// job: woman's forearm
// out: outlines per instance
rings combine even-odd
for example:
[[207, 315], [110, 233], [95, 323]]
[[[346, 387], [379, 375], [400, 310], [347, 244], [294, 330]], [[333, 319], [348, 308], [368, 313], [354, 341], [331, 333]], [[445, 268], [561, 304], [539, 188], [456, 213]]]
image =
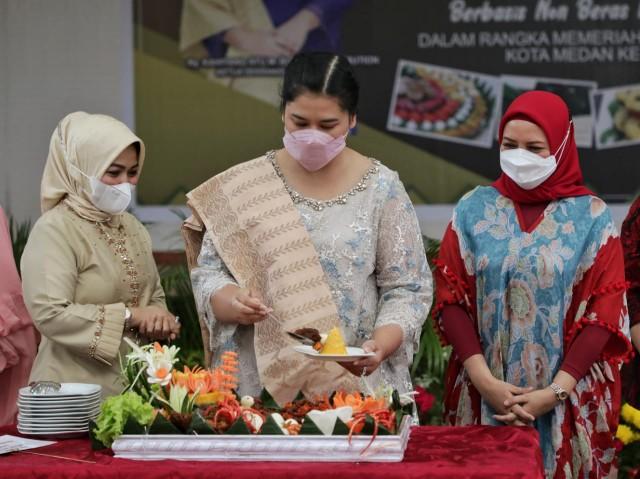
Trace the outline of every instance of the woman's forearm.
[[386, 324], [375, 329], [373, 333], [373, 338], [378, 346], [385, 352], [383, 354], [385, 359], [395, 353], [402, 344], [404, 334], [402, 328], [396, 324]]
[[235, 321], [236, 312], [232, 306], [232, 301], [236, 293], [240, 289], [238, 285], [231, 284], [227, 284], [216, 291], [215, 293], [211, 295], [210, 302], [213, 313], [215, 316], [216, 320], [222, 323], [234, 323]]
[[572, 375], [567, 372], [563, 370], [559, 370], [555, 376], [553, 382], [558, 385], [568, 393], [572, 392], [575, 387], [577, 383], [576, 379]]
[[463, 365], [471, 381], [476, 388], [481, 393], [489, 387], [490, 383], [495, 379], [490, 370], [483, 355], [481, 354], [474, 354], [466, 359], [463, 363]]

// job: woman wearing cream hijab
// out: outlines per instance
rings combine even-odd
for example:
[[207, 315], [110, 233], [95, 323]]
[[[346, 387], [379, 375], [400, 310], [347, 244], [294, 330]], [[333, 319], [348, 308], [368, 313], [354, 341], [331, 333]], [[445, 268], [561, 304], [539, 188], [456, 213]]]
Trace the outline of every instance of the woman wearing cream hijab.
[[150, 237], [140, 222], [124, 211], [130, 203], [132, 187], [137, 183], [145, 155], [144, 144], [122, 123], [108, 116], [75, 112], [65, 117], [53, 132], [41, 187], [41, 205], [43, 214], [34, 227], [22, 258], [24, 299], [42, 338], [30, 379], [102, 384], [104, 395], [117, 394], [120, 390], [118, 352], [127, 353], [127, 347], [122, 337], [142, 335], [152, 339], [174, 339], [180, 330], [176, 318], [166, 310], [165, 298], [151, 251]]

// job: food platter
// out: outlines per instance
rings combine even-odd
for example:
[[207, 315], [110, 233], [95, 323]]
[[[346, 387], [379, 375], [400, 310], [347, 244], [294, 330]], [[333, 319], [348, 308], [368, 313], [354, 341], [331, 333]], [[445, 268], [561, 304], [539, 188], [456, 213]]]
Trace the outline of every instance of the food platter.
[[162, 460], [167, 459], [209, 461], [281, 461], [302, 462], [306, 461], [323, 462], [398, 462], [402, 461], [411, 430], [411, 417], [407, 415], [403, 419], [397, 435], [376, 436], [369, 448], [371, 436], [353, 436], [350, 441], [347, 436], [301, 435], [294, 436], [276, 435], [121, 435], [112, 445], [115, 457], [140, 460]]

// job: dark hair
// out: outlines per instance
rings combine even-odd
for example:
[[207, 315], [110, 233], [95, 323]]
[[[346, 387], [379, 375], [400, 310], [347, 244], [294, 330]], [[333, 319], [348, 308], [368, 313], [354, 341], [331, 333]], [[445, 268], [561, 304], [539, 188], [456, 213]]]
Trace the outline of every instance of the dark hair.
[[336, 97], [341, 108], [351, 114], [356, 114], [359, 94], [359, 86], [352, 67], [346, 57], [337, 54], [325, 52], [312, 52], [308, 53], [300, 53], [294, 56], [285, 68], [284, 77], [281, 93], [281, 108], [283, 112], [287, 103], [293, 101], [301, 94], [308, 92]]

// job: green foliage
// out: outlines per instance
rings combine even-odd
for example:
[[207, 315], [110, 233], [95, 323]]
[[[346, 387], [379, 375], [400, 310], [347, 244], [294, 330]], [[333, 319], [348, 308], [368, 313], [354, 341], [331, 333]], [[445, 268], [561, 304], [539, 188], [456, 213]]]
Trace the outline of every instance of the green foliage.
[[154, 411], [152, 406], [144, 401], [140, 396], [133, 392], [128, 392], [123, 394], [109, 397], [102, 404], [101, 409], [101, 413], [96, 422], [96, 427], [93, 431], [94, 437], [107, 447], [110, 447], [114, 440], [123, 433], [124, 427], [127, 422], [130, 418], [135, 419], [141, 427], [152, 423]]
[[299, 433], [301, 435], [322, 435], [323, 433], [312, 419], [307, 415], [304, 419], [302, 426]]
[[30, 220], [20, 223], [19, 224], [12, 215], [9, 219], [9, 228], [14, 258], [19, 274], [20, 272], [20, 261], [29, 236], [32, 225]]
[[152, 386], [149, 384], [147, 376], [145, 373], [146, 367], [142, 361], [137, 361], [129, 360], [120, 356], [120, 367], [124, 388], [123, 393], [133, 392], [141, 397], [146, 402], [151, 402], [153, 398], [153, 393]]
[[437, 257], [439, 253], [440, 247], [441, 242], [439, 240], [430, 238], [426, 236], [422, 236], [427, 258], [430, 265], [433, 265], [433, 262]]
[[619, 454], [619, 465], [620, 479], [634, 479], [640, 477], [640, 441], [639, 441], [626, 445]]
[[150, 424], [148, 432], [152, 435], [177, 435], [182, 433], [171, 421], [164, 417], [161, 413], [157, 413], [152, 423]]
[[284, 435], [283, 431], [278, 425], [274, 419], [272, 414], [269, 414], [266, 419], [260, 430], [259, 435]]
[[231, 435], [251, 435], [251, 432], [248, 427], [246, 423], [242, 417], [239, 417], [226, 432], [226, 434]]
[[337, 416], [336, 421], [332, 435], [343, 435], [348, 436], [350, 431], [349, 427], [338, 417]]
[[[627, 392], [630, 402], [623, 404], [620, 417], [620, 422], [616, 434], [616, 444], [619, 449], [619, 477], [622, 479], [640, 479], [640, 413], [637, 406], [638, 397], [631, 393]], [[627, 376], [626, 380], [633, 380], [636, 376], [638, 372], [636, 368], [637, 364], [626, 365], [622, 376]]]
[[[279, 410], [280, 407], [266, 388], [263, 388], [260, 395], [260, 400], [263, 406], [264, 407], [270, 409]], [[301, 394], [299, 392], [298, 396]]]
[[202, 339], [198, 314], [194, 299], [189, 272], [185, 264], [161, 266], [159, 270], [162, 285], [166, 295], [167, 307], [173, 314], [180, 317], [181, 327], [180, 337], [172, 343], [180, 347], [179, 357], [180, 361], [180, 368], [184, 365], [191, 367], [198, 365], [204, 366], [204, 359]]
[[[433, 319], [430, 312], [423, 326], [418, 349], [415, 353], [411, 373], [414, 384], [422, 387], [435, 396], [434, 405], [427, 415], [421, 418], [425, 424], [442, 424], [442, 409], [444, 389], [444, 376], [451, 351], [451, 347], [442, 347], [440, 340], [434, 328]], [[433, 265], [439, 251], [440, 241], [422, 236], [425, 244], [425, 250], [429, 264]]]
[[433, 319], [430, 314], [426, 320], [422, 330], [419, 348], [415, 354], [411, 373], [414, 378], [427, 374], [431, 377], [439, 377], [443, 375], [449, 358], [450, 350], [441, 346], [439, 338], [435, 331], [433, 323]]

